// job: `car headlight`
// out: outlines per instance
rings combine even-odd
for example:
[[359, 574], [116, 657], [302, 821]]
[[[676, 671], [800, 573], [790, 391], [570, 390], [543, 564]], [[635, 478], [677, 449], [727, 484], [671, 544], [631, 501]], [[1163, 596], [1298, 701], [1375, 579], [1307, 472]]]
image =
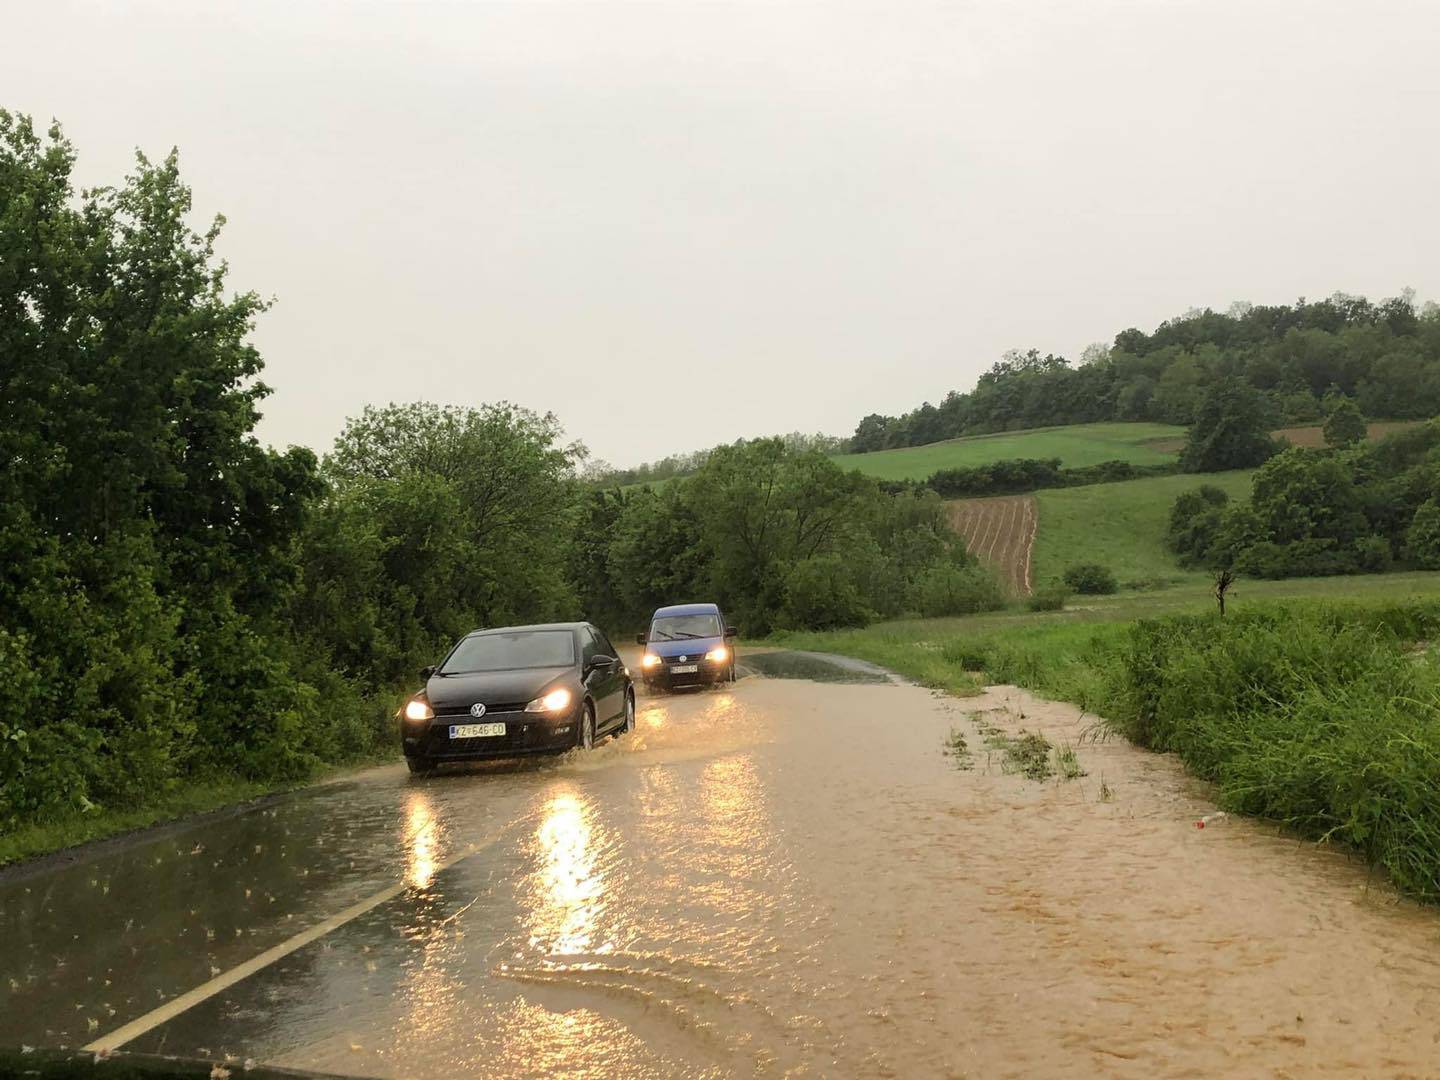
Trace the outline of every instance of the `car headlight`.
[[560, 712], [569, 706], [573, 697], [571, 691], [562, 687], [554, 690], [528, 703], [525, 709], [526, 712]]
[[413, 698], [405, 705], [404, 714], [406, 719], [412, 721], [424, 721], [432, 719], [435, 714], [429, 703], [420, 698]]
[[727, 660], [730, 654], [728, 649], [724, 646], [720, 646], [705, 653], [705, 660], [715, 662], [723, 662]]
[[647, 653], [643, 656], [642, 663], [642, 667], [649, 668], [657, 666], [661, 661], [658, 655], [651, 653]]

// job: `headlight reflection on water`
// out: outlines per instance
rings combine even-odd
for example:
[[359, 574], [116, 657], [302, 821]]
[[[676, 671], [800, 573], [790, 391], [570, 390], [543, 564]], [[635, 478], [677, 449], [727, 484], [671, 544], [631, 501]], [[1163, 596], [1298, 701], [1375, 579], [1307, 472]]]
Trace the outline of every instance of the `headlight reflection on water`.
[[408, 807], [408, 818], [404, 843], [406, 860], [406, 884], [421, 891], [430, 887], [436, 874], [441, 827], [436, 819], [430, 799], [423, 791], [411, 791]]
[[606, 951], [593, 942], [596, 921], [604, 902], [605, 875], [597, 869], [592, 811], [587, 802], [571, 791], [559, 791], [545, 805], [536, 835], [540, 865], [537, 872], [530, 945], [552, 954], [568, 954], [587, 951]]

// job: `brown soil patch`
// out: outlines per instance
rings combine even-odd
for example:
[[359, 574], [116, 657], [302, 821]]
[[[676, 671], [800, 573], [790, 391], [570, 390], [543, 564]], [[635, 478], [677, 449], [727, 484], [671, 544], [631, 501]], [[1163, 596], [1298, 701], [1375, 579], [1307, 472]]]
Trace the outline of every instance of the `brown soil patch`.
[[[1271, 432], [1275, 437], [1287, 439], [1293, 446], [1312, 448], [1324, 447], [1323, 425], [1305, 425], [1284, 428]], [[1378, 421], [1367, 424], [1367, 440], [1374, 441], [1396, 432], [1416, 426], [1424, 421]]]
[[1029, 595], [1032, 589], [1031, 568], [1033, 545], [1038, 519], [1036, 499], [1031, 494], [952, 501], [947, 504], [952, 526], [965, 539], [967, 550], [996, 571], [1020, 596]]

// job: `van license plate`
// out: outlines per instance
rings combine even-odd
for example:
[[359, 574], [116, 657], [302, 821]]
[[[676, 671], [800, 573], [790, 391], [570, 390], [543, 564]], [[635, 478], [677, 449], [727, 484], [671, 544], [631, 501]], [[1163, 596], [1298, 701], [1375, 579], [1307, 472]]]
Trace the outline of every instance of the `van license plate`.
[[698, 665], [692, 664], [687, 665], [675, 665], [670, 668], [671, 674], [681, 674], [698, 673]]
[[450, 725], [448, 736], [452, 739], [501, 736], [505, 735], [505, 723], [483, 723], [476, 724]]

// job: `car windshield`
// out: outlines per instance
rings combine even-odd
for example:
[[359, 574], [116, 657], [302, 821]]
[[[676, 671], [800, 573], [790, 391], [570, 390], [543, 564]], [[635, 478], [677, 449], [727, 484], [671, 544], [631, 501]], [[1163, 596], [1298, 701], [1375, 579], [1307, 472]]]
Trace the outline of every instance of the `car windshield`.
[[721, 633], [718, 615], [711, 613], [663, 616], [653, 619], [649, 635], [650, 640], [660, 641], [681, 640], [718, 637]]
[[575, 662], [573, 634], [563, 631], [530, 631], [484, 634], [467, 637], [458, 644], [440, 668], [441, 675], [529, 668], [570, 666]]

